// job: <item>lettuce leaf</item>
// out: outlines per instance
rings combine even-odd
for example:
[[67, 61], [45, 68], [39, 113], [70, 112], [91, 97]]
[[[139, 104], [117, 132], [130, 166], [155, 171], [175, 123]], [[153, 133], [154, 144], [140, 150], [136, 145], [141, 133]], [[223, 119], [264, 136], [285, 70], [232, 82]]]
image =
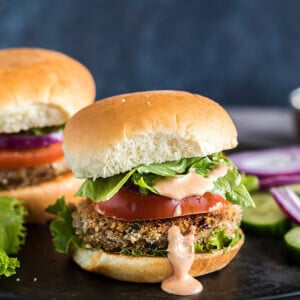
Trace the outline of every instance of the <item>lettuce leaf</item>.
[[[194, 244], [195, 253], [213, 253], [221, 249], [228, 253], [240, 240], [244, 238], [244, 236], [240, 230], [236, 229], [233, 235], [228, 235], [227, 230], [218, 230], [213, 233], [206, 244]], [[146, 254], [141, 250], [131, 249], [125, 248], [119, 253], [134, 256], [144, 256], [142, 255], [151, 256], [167, 256], [167, 249], [153, 249], [151, 253]]]
[[18, 259], [9, 257], [8, 255], [17, 254], [20, 248], [25, 242], [26, 233], [26, 229], [24, 225], [24, 219], [27, 213], [21, 201], [16, 199], [1, 196], [0, 199], [0, 275], [9, 276], [15, 274], [15, 269], [20, 266]]
[[154, 187], [152, 186], [153, 184], [153, 180], [157, 178], [157, 175], [153, 174], [147, 174], [147, 176], [143, 176], [143, 175], [137, 172], [135, 172], [134, 174], [133, 172], [131, 179], [134, 185], [138, 186], [139, 187], [139, 191], [144, 194], [147, 194], [149, 191], [155, 194], [159, 194], [158, 193]]
[[148, 252], [147, 255], [144, 251], [140, 250], [124, 248], [119, 253], [121, 254], [133, 256], [166, 256], [168, 252], [167, 249], [153, 249], [150, 254]]
[[252, 198], [246, 188], [241, 181], [241, 177], [236, 168], [234, 168], [230, 170], [229, 169], [226, 175], [217, 179], [214, 183], [214, 187], [211, 192], [215, 194], [219, 194], [224, 198], [230, 201], [231, 203], [241, 205], [245, 207], [255, 207], [255, 204]]
[[135, 168], [132, 171], [107, 178], [103, 178], [99, 177], [94, 181], [90, 178], [86, 180], [80, 188], [74, 195], [81, 197], [86, 196], [96, 202], [106, 200], [110, 198], [118, 192], [131, 176], [135, 172]]
[[228, 235], [226, 230], [219, 230], [214, 233], [209, 239], [207, 243], [205, 245], [201, 244], [196, 244], [194, 245], [195, 253], [200, 253], [209, 252], [213, 253], [217, 251], [222, 249], [227, 252], [229, 252], [240, 240], [244, 238], [244, 236], [238, 229], [236, 229], [234, 235]]
[[76, 235], [74, 229], [72, 225], [72, 211], [70, 207], [66, 204], [64, 196], [63, 198], [58, 199], [55, 204], [49, 206], [46, 210], [48, 212], [54, 214], [58, 216], [58, 218], [54, 220], [50, 223], [50, 230], [53, 237], [53, 242], [55, 250], [60, 253], [68, 253], [72, 247], [78, 248], [83, 246], [82, 243]]
[[216, 153], [205, 157], [199, 157], [185, 158], [178, 161], [167, 162], [160, 164], [143, 165], [133, 169], [129, 172], [117, 175], [107, 178], [87, 179], [76, 194], [76, 196], [87, 197], [96, 202], [107, 200], [117, 193], [127, 182], [137, 186], [140, 190], [140, 192], [145, 194], [149, 192], [156, 194], [158, 193], [153, 186], [155, 181], [165, 177], [172, 177], [187, 174], [191, 168], [198, 174], [205, 177], [216, 167], [222, 165], [226, 165], [230, 168], [226, 175], [220, 178], [214, 183], [214, 187], [211, 193], [218, 193], [233, 203], [245, 206], [254, 206], [254, 203], [249, 193], [242, 183], [241, 176], [231, 161], [221, 153]]
[[3, 275], [7, 277], [8, 277], [16, 273], [16, 268], [18, 268], [20, 267], [20, 263], [18, 259], [17, 258], [9, 257], [5, 251], [1, 249], [0, 250], [0, 276]]
[[64, 125], [52, 126], [36, 128], [31, 128], [27, 130], [22, 132], [23, 134], [32, 135], [36, 135], [38, 136], [47, 134], [61, 130], [64, 130], [64, 126], [66, 125], [62, 124]]

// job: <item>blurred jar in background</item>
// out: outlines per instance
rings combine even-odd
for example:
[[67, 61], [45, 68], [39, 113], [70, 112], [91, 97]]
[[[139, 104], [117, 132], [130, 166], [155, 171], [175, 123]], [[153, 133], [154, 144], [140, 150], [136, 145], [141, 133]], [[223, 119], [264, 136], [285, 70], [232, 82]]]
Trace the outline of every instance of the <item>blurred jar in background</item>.
[[300, 137], [300, 87], [291, 92], [289, 97], [291, 108], [292, 106], [292, 112], [294, 121], [294, 125], [296, 128], [299, 139]]

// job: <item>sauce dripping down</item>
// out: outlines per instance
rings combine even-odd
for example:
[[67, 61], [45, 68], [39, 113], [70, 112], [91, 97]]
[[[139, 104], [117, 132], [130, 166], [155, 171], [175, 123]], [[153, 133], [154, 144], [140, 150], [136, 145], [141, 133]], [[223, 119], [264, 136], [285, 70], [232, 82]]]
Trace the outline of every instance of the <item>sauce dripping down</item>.
[[179, 226], [172, 225], [168, 232], [168, 258], [173, 267], [173, 275], [162, 282], [161, 286], [162, 290], [171, 294], [180, 295], [191, 295], [196, 294], [201, 292], [203, 288], [201, 283], [195, 279], [188, 273], [191, 267], [194, 260], [194, 242], [195, 226], [192, 227], [190, 233], [184, 236], [180, 232]]

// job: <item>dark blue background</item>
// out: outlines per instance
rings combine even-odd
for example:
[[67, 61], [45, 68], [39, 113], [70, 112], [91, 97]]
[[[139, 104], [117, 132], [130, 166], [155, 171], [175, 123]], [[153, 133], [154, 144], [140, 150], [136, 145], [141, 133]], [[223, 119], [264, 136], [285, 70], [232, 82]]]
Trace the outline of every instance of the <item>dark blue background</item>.
[[204, 94], [226, 105], [262, 105], [283, 106], [287, 105], [288, 93], [300, 84], [300, 0], [108, 0], [104, 1], [88, 0], [0, 0], [0, 48], [16, 46], [35, 46], [53, 49], [63, 52], [83, 62], [91, 71], [95, 78], [97, 86], [97, 98], [125, 92], [153, 89], [181, 89]]

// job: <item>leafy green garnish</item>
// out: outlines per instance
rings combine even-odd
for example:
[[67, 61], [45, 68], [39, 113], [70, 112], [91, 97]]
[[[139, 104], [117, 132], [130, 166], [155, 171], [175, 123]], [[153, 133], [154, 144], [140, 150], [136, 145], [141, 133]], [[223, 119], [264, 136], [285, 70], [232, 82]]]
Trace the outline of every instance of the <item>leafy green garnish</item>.
[[147, 194], [149, 191], [155, 194], [159, 194], [153, 186], [152, 187], [154, 179], [158, 178], [157, 177], [157, 175], [151, 173], [146, 176], [144, 176], [141, 174], [137, 172], [136, 172], [132, 174], [132, 178], [131, 179], [134, 185], [139, 186], [140, 193]]
[[135, 256], [166, 256], [168, 252], [166, 249], [153, 249], [150, 253], [148, 250], [146, 254], [144, 251], [137, 249], [133, 249], [123, 248], [119, 253], [121, 254]]
[[60, 125], [56, 126], [52, 126], [37, 128], [31, 128], [27, 130], [22, 132], [22, 134], [32, 135], [36, 135], [38, 136], [47, 134], [61, 130], [63, 130], [65, 125]]
[[[211, 235], [208, 240], [205, 244], [194, 244], [195, 253], [213, 253], [221, 249], [228, 253], [240, 240], [244, 238], [244, 236], [237, 228], [233, 235], [228, 235], [227, 230], [218, 230]], [[167, 249], [153, 249], [149, 254], [148, 250], [146, 254], [143, 250], [130, 249], [126, 248], [119, 252], [122, 254], [136, 256], [144, 256], [142, 255], [151, 256], [166, 256], [168, 252]]]
[[74, 229], [72, 225], [72, 212], [70, 207], [66, 204], [64, 196], [63, 198], [58, 199], [55, 204], [49, 206], [46, 210], [48, 212], [54, 214], [58, 216], [58, 218], [54, 220], [50, 223], [50, 230], [53, 236], [53, 241], [55, 250], [60, 253], [68, 253], [72, 246], [78, 248], [82, 246], [82, 243], [76, 235]]
[[98, 178], [94, 181], [91, 179], [87, 179], [76, 193], [75, 196], [87, 196], [91, 199], [97, 202], [105, 200], [110, 198], [118, 192], [127, 181], [134, 172], [136, 170], [132, 170], [132, 171], [107, 178]]
[[199, 253], [210, 252], [212, 253], [222, 249], [227, 252], [229, 252], [240, 240], [244, 238], [244, 236], [239, 230], [235, 230], [234, 235], [228, 235], [226, 230], [218, 230], [212, 235], [210, 237], [208, 241], [205, 245], [201, 244], [196, 244], [194, 245], [195, 253]]
[[8, 277], [16, 273], [16, 268], [18, 268], [20, 267], [20, 263], [18, 259], [13, 257], [9, 257], [6, 252], [2, 249], [0, 249], [0, 276], [3, 275], [7, 277]]
[[255, 204], [252, 198], [246, 188], [241, 181], [241, 177], [236, 168], [232, 168], [232, 169], [228, 171], [226, 175], [217, 179], [214, 183], [214, 187], [211, 192], [215, 194], [219, 194], [232, 203], [241, 205], [245, 207], [255, 207]]
[[145, 194], [149, 192], [158, 194], [154, 186], [154, 182], [165, 177], [173, 177], [185, 175], [191, 169], [198, 174], [206, 178], [212, 170], [217, 167], [223, 165], [228, 166], [228, 173], [214, 182], [214, 188], [210, 191], [213, 193], [218, 193], [233, 203], [245, 206], [254, 206], [254, 203], [249, 193], [242, 183], [241, 176], [229, 158], [223, 156], [221, 152], [204, 157], [185, 158], [178, 161], [167, 162], [160, 164], [143, 165], [133, 169], [129, 172], [117, 175], [107, 178], [87, 179], [83, 184], [76, 194], [76, 196], [85, 196], [96, 202], [107, 200], [117, 193], [124, 185], [128, 181], [139, 187], [141, 193]]
[[16, 269], [20, 266], [18, 259], [9, 257], [9, 255], [13, 254], [17, 254], [21, 246], [25, 243], [26, 229], [24, 225], [24, 219], [27, 214], [22, 202], [19, 200], [7, 197], [0, 197], [0, 275], [8, 276], [12, 275], [16, 273]]

